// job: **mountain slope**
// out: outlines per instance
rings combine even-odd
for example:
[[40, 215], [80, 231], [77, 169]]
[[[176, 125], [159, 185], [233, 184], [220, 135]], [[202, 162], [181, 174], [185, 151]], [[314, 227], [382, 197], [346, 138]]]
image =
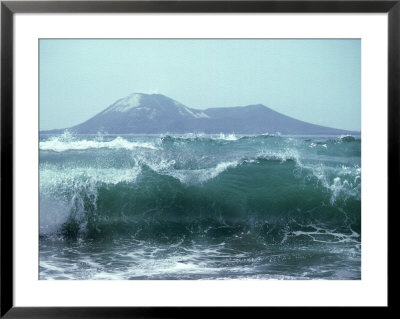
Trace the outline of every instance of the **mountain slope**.
[[[261, 104], [241, 107], [213, 108], [202, 110], [190, 108], [161, 94], [148, 94], [134, 93], [126, 97], [118, 100], [107, 108], [90, 119], [69, 129], [75, 133], [90, 134], [101, 132], [112, 134], [147, 133], [187, 133], [192, 132], [217, 133], [255, 134], [264, 133], [301, 134], [307, 135], [318, 134], [351, 134], [356, 132], [342, 130], [320, 126], [300, 121], [277, 112]], [[41, 133], [58, 133], [65, 130], [53, 130], [51, 131], [44, 131]]]

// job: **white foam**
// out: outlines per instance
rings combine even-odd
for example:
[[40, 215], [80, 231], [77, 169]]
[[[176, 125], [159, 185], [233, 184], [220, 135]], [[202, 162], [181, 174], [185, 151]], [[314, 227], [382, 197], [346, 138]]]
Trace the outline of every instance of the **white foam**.
[[54, 137], [46, 141], [40, 141], [39, 146], [40, 150], [48, 150], [58, 152], [62, 152], [72, 150], [78, 150], [97, 149], [102, 148], [117, 149], [121, 149], [132, 150], [138, 148], [144, 148], [156, 150], [157, 148], [153, 143], [149, 142], [134, 142], [126, 140], [121, 137], [117, 137], [111, 141], [91, 140], [74, 140], [72, 137], [67, 139], [66, 140], [64, 135], [58, 137]]
[[[299, 236], [306, 236], [312, 239], [312, 241], [317, 242], [331, 244], [345, 243], [346, 242], [358, 243], [361, 235], [351, 229], [351, 234], [346, 234], [338, 232], [333, 229], [329, 229], [316, 226], [316, 225], [311, 224], [309, 225], [300, 225], [306, 227], [311, 228], [314, 230], [304, 231], [300, 230], [296, 231], [292, 231], [285, 234], [285, 241], [288, 237]], [[329, 236], [332, 240], [328, 240]]]
[[229, 134], [220, 133], [220, 135], [216, 138], [220, 140], [235, 141], [239, 139], [235, 134], [232, 134], [234, 133]]
[[[307, 166], [303, 166], [303, 168], [310, 169], [314, 177], [316, 177], [320, 184], [328, 190], [329, 190], [331, 194], [330, 203], [333, 205], [339, 198], [343, 199], [347, 199], [351, 197], [358, 199], [360, 198], [361, 190], [361, 183], [360, 185], [361, 177], [361, 168], [357, 167], [351, 168], [343, 165], [338, 168], [334, 168], [321, 165], [312, 166], [311, 165]], [[333, 177], [329, 177], [329, 175], [333, 175]]]
[[230, 162], [222, 162], [211, 168], [207, 168], [194, 170], [172, 170], [165, 172], [165, 173], [174, 177], [175, 178], [179, 179], [180, 182], [186, 184], [193, 184], [202, 183], [214, 178], [229, 168], [234, 168], [240, 163], [237, 161], [232, 161]]
[[112, 168], [81, 167], [62, 167], [58, 169], [56, 166], [50, 165], [42, 165], [40, 168], [40, 189], [43, 191], [50, 188], [55, 189], [60, 189], [57, 187], [64, 185], [65, 189], [70, 189], [83, 186], [87, 187], [90, 184], [102, 183], [111, 184], [117, 184], [123, 182], [134, 182], [140, 173], [141, 171], [140, 166], [122, 169]]
[[141, 171], [141, 167], [134, 167], [130, 169], [101, 168], [85, 167], [64, 167], [58, 168], [53, 165], [41, 165], [40, 170], [40, 234], [50, 234], [57, 230], [70, 216], [73, 211], [75, 220], [79, 223], [81, 231], [85, 231], [86, 227], [85, 203], [85, 197], [89, 198], [95, 209], [97, 205], [98, 191], [98, 185], [102, 183], [109, 184], [117, 184], [123, 182], [134, 182]]

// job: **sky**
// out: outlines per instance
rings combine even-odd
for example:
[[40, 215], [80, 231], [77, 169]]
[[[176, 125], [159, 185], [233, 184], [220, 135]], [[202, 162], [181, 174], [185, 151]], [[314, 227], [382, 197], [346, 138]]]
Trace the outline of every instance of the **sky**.
[[357, 39], [133, 39], [41, 39], [39, 48], [40, 130], [71, 127], [87, 120], [121, 98], [133, 93], [156, 93], [165, 95], [191, 108], [205, 109], [215, 107], [244, 106], [254, 104], [263, 104], [283, 114], [314, 124], [343, 129], [361, 131], [361, 40]]

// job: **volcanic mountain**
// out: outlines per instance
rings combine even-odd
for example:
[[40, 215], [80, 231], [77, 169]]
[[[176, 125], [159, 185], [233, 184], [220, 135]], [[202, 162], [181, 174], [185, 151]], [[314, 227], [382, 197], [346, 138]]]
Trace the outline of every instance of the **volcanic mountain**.
[[[94, 134], [100, 132], [111, 134], [147, 133], [186, 133], [197, 132], [213, 134], [218, 133], [253, 134], [270, 133], [275, 133], [299, 135], [335, 135], [360, 133], [321, 126], [301, 121], [279, 113], [261, 104], [244, 106], [213, 108], [202, 110], [190, 108], [166, 96], [159, 94], [150, 94], [134, 93], [128, 96], [118, 100], [104, 110], [88, 120], [78, 125], [68, 128], [72, 132], [80, 134]], [[62, 133], [65, 129], [43, 131], [40, 133]]]

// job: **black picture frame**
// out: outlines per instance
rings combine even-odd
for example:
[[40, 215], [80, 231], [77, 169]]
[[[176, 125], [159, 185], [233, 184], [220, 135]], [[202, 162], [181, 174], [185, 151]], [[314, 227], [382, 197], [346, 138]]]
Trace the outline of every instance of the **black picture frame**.
[[[251, 13], [260, 12], [281, 13], [285, 12], [324, 13], [388, 13], [388, 163], [388, 265], [390, 248], [393, 241], [393, 231], [389, 231], [393, 223], [393, 215], [398, 214], [397, 201], [399, 185], [400, 105], [400, 0], [390, 1], [369, 0], [343, 1], [278, 1], [194, 1], [1, 1], [1, 282], [1, 308], [0, 317], [11, 318], [136, 318], [170, 318], [215, 315], [215, 316], [240, 315], [248, 317], [253, 316], [253, 312], [260, 311], [264, 314], [281, 311], [275, 307], [228, 308], [222, 307], [215, 308], [203, 307], [194, 309], [190, 307], [157, 307], [153, 308], [139, 307], [66, 307], [61, 308], [41, 307], [27, 308], [14, 306], [13, 299], [13, 149], [13, 19], [15, 13], [80, 13], [167, 12], [183, 13], [196, 12], [244, 12]], [[290, 307], [290, 309], [307, 315], [307, 307]], [[378, 308], [385, 311], [390, 310], [392, 295], [388, 294], [388, 306]], [[340, 309], [337, 307], [330, 310], [334, 314]]]

